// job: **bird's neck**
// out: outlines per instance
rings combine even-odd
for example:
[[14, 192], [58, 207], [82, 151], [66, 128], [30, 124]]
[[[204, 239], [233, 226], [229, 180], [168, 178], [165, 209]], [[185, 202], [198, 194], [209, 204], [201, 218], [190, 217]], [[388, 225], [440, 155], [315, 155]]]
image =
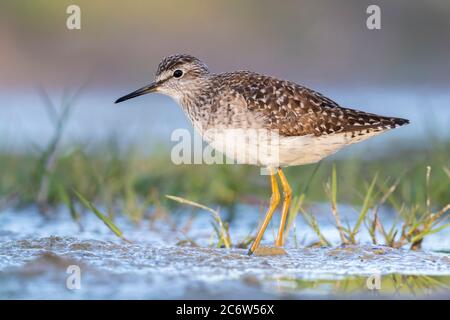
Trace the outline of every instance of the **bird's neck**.
[[176, 99], [179, 104], [190, 120], [194, 126], [198, 129], [201, 124], [201, 120], [207, 118], [209, 111], [214, 100], [214, 89], [210, 80], [211, 79], [204, 78], [200, 79], [191, 85], [188, 89], [184, 90], [182, 94]]

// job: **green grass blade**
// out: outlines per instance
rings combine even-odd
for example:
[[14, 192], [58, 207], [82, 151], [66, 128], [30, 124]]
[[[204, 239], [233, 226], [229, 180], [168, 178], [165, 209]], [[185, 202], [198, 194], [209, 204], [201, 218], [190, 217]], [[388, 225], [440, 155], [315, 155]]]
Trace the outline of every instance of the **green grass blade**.
[[213, 209], [204, 205], [198, 203], [187, 199], [176, 196], [168, 195], [166, 195], [167, 198], [180, 203], [185, 204], [202, 209], [208, 211], [212, 213], [214, 217], [216, 217], [218, 213]]
[[68, 207], [71, 217], [75, 222], [79, 223], [80, 219], [80, 215], [79, 214], [76, 210], [72, 199], [68, 194], [64, 187], [62, 186], [60, 186], [58, 192], [59, 190], [59, 195], [64, 204]]
[[80, 201], [84, 206], [92, 211], [114, 234], [123, 240], [130, 243], [130, 241], [126, 239], [121, 231], [109, 218], [104, 215], [89, 201], [78, 192], [75, 190], [73, 190], [74, 193]]
[[366, 217], [368, 211], [370, 207], [372, 196], [372, 195], [374, 188], [378, 176], [378, 172], [374, 177], [371, 183], [367, 192], [357, 221], [352, 232], [353, 236], [355, 236], [358, 232], [362, 223]]
[[413, 243], [420, 239], [421, 238], [425, 238], [425, 237], [430, 235], [441, 231], [444, 229], [445, 229], [450, 226], [450, 222], [447, 223], [443, 225], [438, 227], [431, 230], [426, 231], [414, 237], [411, 241]]
[[336, 205], [337, 203], [337, 180], [336, 167], [334, 163], [333, 165], [332, 172], [331, 191], [331, 198], [333, 205]]

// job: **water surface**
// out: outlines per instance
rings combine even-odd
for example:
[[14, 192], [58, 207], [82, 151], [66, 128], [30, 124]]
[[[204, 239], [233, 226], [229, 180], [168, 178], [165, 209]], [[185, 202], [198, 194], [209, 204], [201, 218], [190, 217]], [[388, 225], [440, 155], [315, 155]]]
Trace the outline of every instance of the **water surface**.
[[[329, 247], [308, 247], [308, 243], [314, 240], [314, 234], [298, 219], [295, 236], [302, 241], [294, 241], [294, 233], [290, 234], [286, 248], [287, 254], [274, 256], [247, 256], [247, 250], [238, 248], [228, 249], [210, 247], [211, 240], [215, 241], [209, 215], [200, 212], [188, 231], [184, 234], [163, 221], [151, 223], [145, 220], [138, 227], [121, 218], [116, 221], [132, 244], [117, 239], [93, 214], [86, 214], [81, 221], [85, 230], [81, 231], [63, 210], [53, 218], [43, 218], [31, 209], [22, 212], [7, 211], [0, 214], [0, 298], [38, 299], [191, 299], [342, 298], [450, 298], [450, 277], [449, 232], [445, 231], [431, 236], [424, 241], [424, 251], [414, 251], [370, 245], [365, 234], [361, 234], [361, 244], [354, 246], [343, 247], [338, 245], [338, 236], [331, 224], [327, 226], [325, 218], [318, 216], [324, 235], [336, 245]], [[257, 213], [246, 208], [246, 214], [230, 225], [233, 240], [237, 242], [255, 228]], [[73, 290], [66, 288], [67, 268], [72, 265], [80, 266], [81, 274], [81, 288]], [[276, 225], [269, 227], [263, 245], [271, 247], [276, 229]], [[178, 226], [184, 226], [187, 219], [182, 215], [175, 219]], [[196, 246], [187, 245], [186, 238], [194, 239]]]

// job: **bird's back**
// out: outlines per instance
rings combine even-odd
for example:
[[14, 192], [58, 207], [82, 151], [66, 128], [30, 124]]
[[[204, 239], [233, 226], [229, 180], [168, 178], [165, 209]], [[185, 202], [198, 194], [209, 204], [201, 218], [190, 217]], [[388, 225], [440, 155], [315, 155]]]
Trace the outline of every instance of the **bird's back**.
[[340, 133], [346, 133], [352, 136], [359, 136], [383, 131], [407, 124], [409, 121], [405, 119], [379, 115], [342, 107], [332, 100], [315, 91], [290, 81], [276, 79], [276, 78], [246, 71], [236, 71], [238, 72], [224, 73], [216, 76], [219, 83], [218, 90], [224, 90], [226, 95], [242, 98], [245, 103], [245, 107], [263, 121], [266, 127], [271, 130], [277, 130], [281, 136], [299, 136], [312, 135], [317, 136], [332, 135]]

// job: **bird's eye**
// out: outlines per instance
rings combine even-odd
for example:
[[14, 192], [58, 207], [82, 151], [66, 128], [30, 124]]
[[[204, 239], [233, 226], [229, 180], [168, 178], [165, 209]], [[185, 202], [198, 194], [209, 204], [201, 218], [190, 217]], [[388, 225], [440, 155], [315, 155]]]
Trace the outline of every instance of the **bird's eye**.
[[173, 77], [178, 78], [180, 78], [183, 74], [182, 70], [178, 70], [180, 69], [176, 70], [175, 70], [173, 74]]

